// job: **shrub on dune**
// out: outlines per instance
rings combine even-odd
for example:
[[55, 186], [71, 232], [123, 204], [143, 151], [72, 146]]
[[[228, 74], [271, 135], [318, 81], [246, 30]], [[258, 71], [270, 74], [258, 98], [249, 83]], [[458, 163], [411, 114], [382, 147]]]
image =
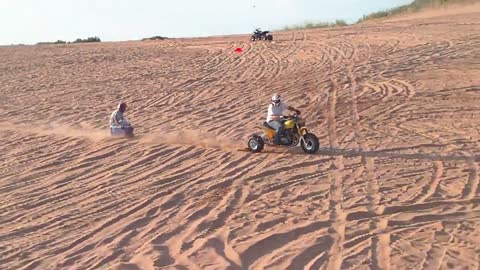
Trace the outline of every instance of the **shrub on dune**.
[[386, 10], [375, 12], [368, 15], [363, 16], [357, 23], [363, 22], [368, 20], [377, 19], [409, 12], [415, 12], [420, 10], [424, 8], [444, 6], [445, 5], [452, 4], [469, 3], [480, 2], [479, 0], [416, 0], [410, 4], [401, 6], [394, 8]]
[[101, 39], [98, 37], [90, 37], [86, 39], [77, 38], [73, 43], [88, 43], [97, 42], [101, 42]]
[[159, 40], [163, 40], [167, 39], [167, 37], [159, 36], [153, 36], [155, 37], [151, 37], [142, 39], [142, 41], [150, 41]]

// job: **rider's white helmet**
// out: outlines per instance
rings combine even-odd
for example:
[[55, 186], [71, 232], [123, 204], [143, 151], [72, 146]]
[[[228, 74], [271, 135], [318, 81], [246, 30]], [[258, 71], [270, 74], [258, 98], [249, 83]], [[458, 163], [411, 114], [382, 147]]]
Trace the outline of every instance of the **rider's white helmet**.
[[274, 94], [272, 97], [272, 103], [274, 106], [278, 106], [280, 104], [281, 100], [281, 98], [279, 94]]

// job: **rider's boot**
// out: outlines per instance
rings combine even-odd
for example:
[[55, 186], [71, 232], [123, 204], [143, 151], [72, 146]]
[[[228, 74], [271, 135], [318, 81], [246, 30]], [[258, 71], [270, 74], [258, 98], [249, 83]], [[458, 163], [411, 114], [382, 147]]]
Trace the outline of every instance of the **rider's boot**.
[[276, 146], [280, 146], [282, 145], [281, 138], [281, 133], [277, 131], [275, 135], [274, 136], [273, 144]]

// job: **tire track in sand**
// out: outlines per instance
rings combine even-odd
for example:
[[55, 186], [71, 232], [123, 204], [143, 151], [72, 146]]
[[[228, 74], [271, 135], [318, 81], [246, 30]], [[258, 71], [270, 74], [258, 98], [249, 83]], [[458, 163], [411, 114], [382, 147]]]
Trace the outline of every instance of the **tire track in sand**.
[[[367, 198], [369, 202], [368, 211], [378, 215], [382, 213], [384, 207], [380, 206], [381, 199], [379, 183], [375, 171], [375, 157], [362, 157], [362, 164], [366, 170], [367, 184]], [[364, 136], [362, 132], [362, 128], [360, 124], [360, 118], [357, 105], [357, 95], [358, 89], [357, 80], [352, 71], [352, 67], [348, 67], [347, 70], [348, 82], [345, 86], [349, 88], [351, 103], [351, 112], [354, 131], [355, 139], [362, 150], [368, 151], [370, 150], [367, 144]], [[374, 269], [390, 269], [390, 234], [386, 232], [370, 239], [371, 241], [371, 264]], [[380, 221], [370, 220], [369, 225], [371, 231], [382, 230], [386, 231], [388, 224], [388, 219], [380, 218]]]
[[[341, 269], [343, 260], [342, 258], [343, 244], [345, 239], [346, 214], [342, 207], [343, 196], [344, 162], [342, 156], [337, 156], [331, 165], [334, 170], [334, 179], [329, 182], [331, 182], [330, 191], [330, 203], [329, 201], [330, 219], [332, 225], [328, 232], [333, 236], [333, 242], [329, 254], [327, 269]], [[339, 149], [339, 144], [337, 136], [336, 115], [336, 110], [338, 83], [332, 78], [328, 95], [326, 115], [327, 121], [328, 134], [331, 148]]]
[[433, 196], [436, 192], [440, 183], [441, 178], [443, 174], [443, 162], [441, 161], [435, 161], [433, 164], [432, 169], [432, 173], [430, 179], [426, 185], [422, 187], [422, 188], [421, 192], [407, 202], [409, 204], [422, 203], [424, 202]]
[[469, 172], [467, 182], [462, 192], [462, 195], [464, 199], [466, 199], [470, 200], [475, 198], [479, 192], [479, 181], [480, 183], [479, 174], [479, 167], [477, 163], [472, 159], [468, 160]]

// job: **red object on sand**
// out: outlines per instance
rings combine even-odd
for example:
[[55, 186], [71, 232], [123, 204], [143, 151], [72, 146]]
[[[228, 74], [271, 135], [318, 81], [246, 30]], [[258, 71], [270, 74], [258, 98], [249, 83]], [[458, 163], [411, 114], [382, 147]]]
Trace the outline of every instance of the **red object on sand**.
[[244, 52], [243, 51], [243, 49], [239, 47], [240, 48], [237, 48], [233, 51], [240, 53]]

